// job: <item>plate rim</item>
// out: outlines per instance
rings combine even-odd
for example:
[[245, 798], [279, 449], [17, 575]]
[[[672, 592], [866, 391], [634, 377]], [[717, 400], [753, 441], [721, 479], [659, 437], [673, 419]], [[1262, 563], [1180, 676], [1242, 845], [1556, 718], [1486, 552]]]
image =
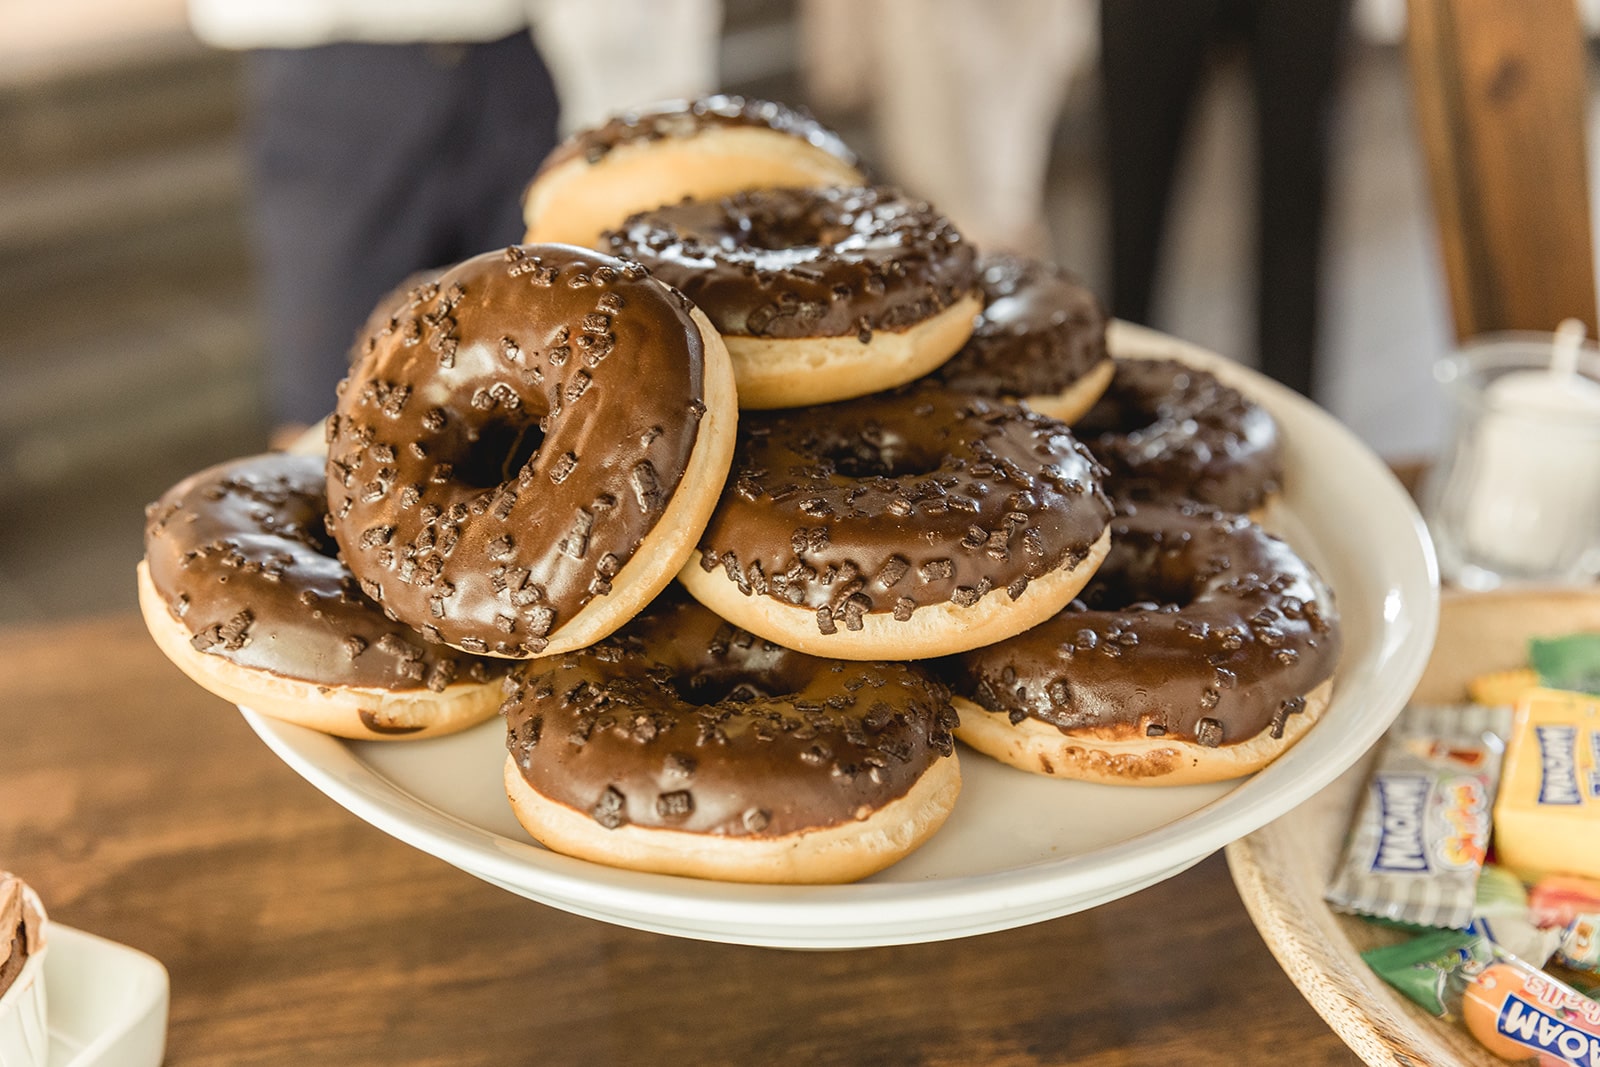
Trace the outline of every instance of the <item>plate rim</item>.
[[[716, 941], [795, 947], [838, 947], [898, 944], [963, 936], [1023, 925], [1091, 907], [1173, 875], [1303, 803], [1335, 779], [1382, 735], [1421, 677], [1437, 630], [1439, 606], [1438, 567], [1422, 516], [1389, 468], [1343, 424], [1306, 398], [1219, 354], [1150, 329], [1114, 320], [1107, 343], [1118, 358], [1178, 358], [1202, 367], [1278, 412], [1281, 421], [1310, 419], [1349, 442], [1367, 480], [1380, 487], [1412, 532], [1403, 549], [1420, 557], [1426, 594], [1423, 603], [1407, 602], [1415, 627], [1396, 651], [1386, 683], [1368, 697], [1386, 708], [1362, 721], [1339, 759], [1324, 759], [1296, 778], [1285, 780], [1270, 767], [1196, 809], [1129, 838], [1070, 856], [989, 872], [902, 882], [861, 882], [838, 886], [750, 886], [615, 869], [551, 852], [531, 841], [516, 841], [428, 805], [361, 760], [345, 742], [241, 708], [246, 720], [277, 757], [330, 798], [378, 829], [487, 881], [559, 908], [630, 926]], [[369, 786], [364, 791], [308, 755], [320, 742]], [[1269, 787], [1273, 803], [1255, 805], [1256, 794]], [[420, 808], [429, 817], [419, 820], [406, 814]], [[975, 919], [970, 930], [955, 920]], [[1269, 785], [1252, 789], [1266, 775]]]

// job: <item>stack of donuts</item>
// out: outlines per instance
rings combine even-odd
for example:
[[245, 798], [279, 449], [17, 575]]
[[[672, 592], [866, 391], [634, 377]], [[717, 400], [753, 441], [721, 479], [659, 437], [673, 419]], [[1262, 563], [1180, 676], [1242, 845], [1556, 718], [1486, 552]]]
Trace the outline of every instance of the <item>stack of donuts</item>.
[[411, 283], [374, 310], [326, 423], [325, 448], [247, 458], [192, 475], [150, 507], [139, 583], [145, 619], [162, 650], [204, 687], [257, 711], [350, 739], [425, 739], [504, 715], [506, 792], [521, 824], [548, 848], [615, 866], [728, 880], [819, 883], [860, 878], [900, 859], [934, 833], [956, 804], [961, 782], [954, 739], [1030, 773], [1138, 785], [1220, 780], [1255, 771], [1291, 745], [1327, 706], [1340, 643], [1331, 592], [1291, 548], [1256, 525], [1282, 480], [1276, 428], [1266, 412], [1198, 366], [1108, 355], [1106, 314], [1094, 296], [1052, 264], [978, 253], [934, 207], [867, 180], [848, 147], [806, 115], [777, 104], [716, 97], [630, 113], [569, 139], [541, 168], [526, 193], [527, 244], [486, 253]]

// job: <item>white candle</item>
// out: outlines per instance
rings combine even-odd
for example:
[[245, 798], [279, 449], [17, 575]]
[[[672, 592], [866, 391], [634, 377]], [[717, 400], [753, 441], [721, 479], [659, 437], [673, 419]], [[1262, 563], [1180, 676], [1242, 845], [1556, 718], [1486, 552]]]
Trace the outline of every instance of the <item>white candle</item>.
[[1471, 556], [1484, 560], [1503, 573], [1554, 577], [1572, 568], [1583, 554], [1600, 539], [1600, 383], [1576, 373], [1576, 354], [1583, 335], [1581, 323], [1563, 323], [1552, 349], [1552, 369], [1511, 371], [1488, 384], [1482, 396], [1482, 413], [1472, 442], [1473, 472], [1464, 518], [1465, 546]]

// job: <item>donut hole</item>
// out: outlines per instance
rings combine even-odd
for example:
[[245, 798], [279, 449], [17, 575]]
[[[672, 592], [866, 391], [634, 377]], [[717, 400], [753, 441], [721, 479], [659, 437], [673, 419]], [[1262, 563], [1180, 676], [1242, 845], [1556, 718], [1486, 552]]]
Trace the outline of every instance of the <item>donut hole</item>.
[[483, 489], [498, 486], [514, 478], [523, 467], [537, 456], [546, 437], [536, 422], [513, 422], [506, 420], [492, 420], [479, 426], [469, 438], [470, 444], [465, 453], [454, 465], [454, 477], [472, 488]]
[[687, 704], [704, 707], [727, 703], [745, 703], [793, 694], [802, 688], [775, 674], [741, 671], [702, 671], [676, 675], [670, 682], [680, 698]]
[[872, 427], [851, 435], [823, 441], [818, 450], [819, 457], [832, 465], [836, 473], [848, 478], [861, 479], [876, 477], [895, 478], [923, 476], [933, 473], [941, 467], [943, 459], [931, 450], [923, 448], [903, 436]]
[[[1072, 428], [1084, 440], [1102, 436], [1131, 438], [1136, 441], [1147, 431], [1177, 423], [1184, 433], [1192, 436], [1199, 431], [1194, 414], [1219, 402], [1219, 398], [1204, 391], [1188, 370], [1180, 364], [1163, 362], [1148, 367], [1119, 365], [1111, 383], [1101, 397]], [[1162, 375], [1159, 391], [1146, 381], [1150, 371]]]
[[1159, 566], [1159, 561], [1150, 561], [1148, 566], [1130, 566], [1116, 559], [1117, 549], [1113, 546], [1112, 554], [1080, 594], [1075, 604], [1086, 610], [1112, 612], [1176, 612], [1188, 607], [1200, 593], [1192, 573], [1183, 573], [1183, 567]]
[[817, 247], [827, 248], [841, 243], [854, 233], [855, 216], [848, 214], [836, 218], [832, 212], [813, 213], [807, 209], [805, 199], [767, 195], [736, 197], [730, 207], [730, 230], [717, 235], [725, 247], [775, 251], [802, 249], [812, 253]]
[[323, 521], [311, 521], [301, 524], [295, 524], [292, 528], [279, 531], [283, 536], [303, 544], [319, 555], [332, 559], [339, 559], [340, 547]]
[[1102, 436], [1132, 437], [1155, 426], [1164, 419], [1163, 413], [1135, 401], [1132, 397], [1113, 395], [1109, 389], [1073, 427], [1074, 433], [1087, 440]]

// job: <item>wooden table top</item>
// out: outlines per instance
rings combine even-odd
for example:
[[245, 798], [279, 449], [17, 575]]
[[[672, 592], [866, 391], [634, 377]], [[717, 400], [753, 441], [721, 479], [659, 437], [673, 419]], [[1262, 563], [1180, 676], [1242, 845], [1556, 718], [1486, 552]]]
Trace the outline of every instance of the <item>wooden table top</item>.
[[633, 1064], [1355, 1064], [1359, 1062], [1307, 1005], [1265, 948], [1238, 900], [1220, 855], [1135, 896], [1043, 924], [959, 941], [839, 952], [795, 952], [696, 942], [624, 929], [544, 907], [479, 881], [368, 826], [328, 800], [274, 758], [231, 707], [194, 686], [159, 654], [135, 615], [0, 633], [0, 674], [16, 684], [0, 705], [0, 861], [37, 887], [54, 919], [145, 950], [167, 965], [172, 985], [168, 1064]]

